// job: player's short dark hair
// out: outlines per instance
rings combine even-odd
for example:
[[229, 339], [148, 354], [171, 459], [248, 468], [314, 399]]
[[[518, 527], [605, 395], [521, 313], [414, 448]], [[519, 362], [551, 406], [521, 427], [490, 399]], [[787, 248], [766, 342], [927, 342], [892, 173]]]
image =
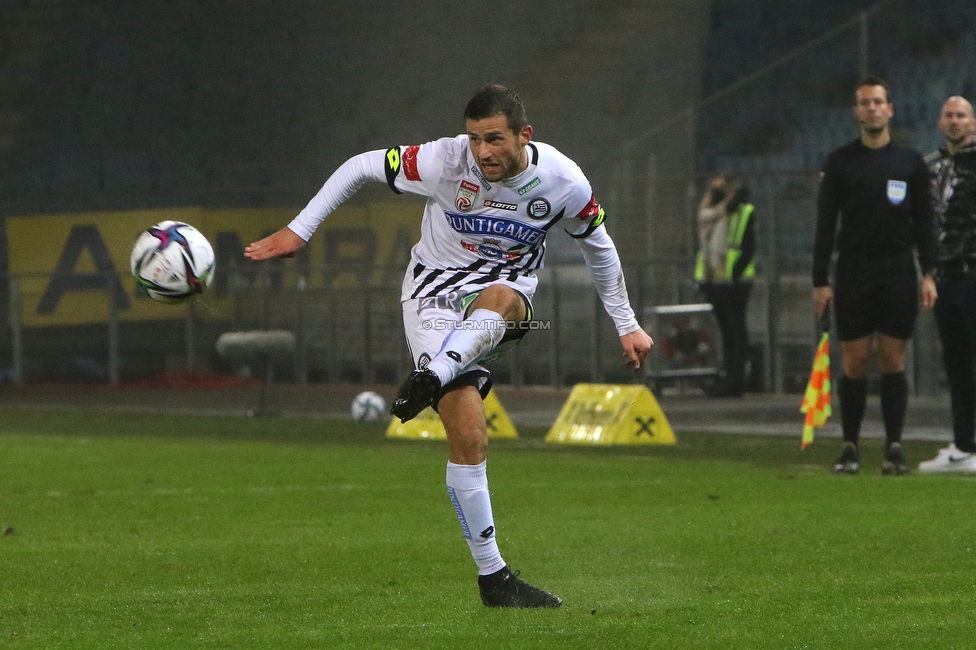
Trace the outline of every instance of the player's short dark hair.
[[524, 107], [520, 98], [512, 89], [500, 84], [490, 84], [485, 86], [470, 99], [464, 111], [464, 119], [479, 120], [499, 115], [505, 115], [509, 129], [518, 135], [528, 123]]
[[892, 103], [890, 88], [885, 80], [879, 76], [873, 75], [869, 75], [864, 77], [860, 80], [855, 88], [855, 99], [857, 90], [865, 86], [879, 86], [884, 89], [887, 103]]

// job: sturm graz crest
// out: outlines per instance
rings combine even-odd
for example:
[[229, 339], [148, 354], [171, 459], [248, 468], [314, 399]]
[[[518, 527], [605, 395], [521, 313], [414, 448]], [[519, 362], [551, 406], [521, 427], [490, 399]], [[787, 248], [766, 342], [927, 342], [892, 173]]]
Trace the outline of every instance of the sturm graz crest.
[[551, 205], [545, 198], [538, 198], [529, 202], [527, 206], [527, 212], [528, 216], [534, 219], [541, 219], [547, 217], [551, 210]]

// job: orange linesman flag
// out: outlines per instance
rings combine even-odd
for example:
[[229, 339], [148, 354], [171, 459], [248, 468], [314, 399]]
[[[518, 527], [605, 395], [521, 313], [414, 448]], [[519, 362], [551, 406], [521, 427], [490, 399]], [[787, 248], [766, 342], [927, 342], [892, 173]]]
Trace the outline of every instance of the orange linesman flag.
[[813, 442], [815, 429], [824, 425], [831, 414], [831, 395], [829, 341], [829, 334], [824, 332], [819, 343], [814, 359], [813, 367], [800, 411], [806, 414], [800, 448], [805, 449]]

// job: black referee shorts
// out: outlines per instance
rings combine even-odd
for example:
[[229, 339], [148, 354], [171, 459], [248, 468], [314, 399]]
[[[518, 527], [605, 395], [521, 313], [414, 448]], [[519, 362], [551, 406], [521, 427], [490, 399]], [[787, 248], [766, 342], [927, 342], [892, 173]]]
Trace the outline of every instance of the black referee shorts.
[[893, 256], [840, 256], [837, 263], [834, 287], [835, 315], [840, 341], [852, 341], [879, 332], [898, 339], [906, 340], [912, 337], [919, 308], [918, 283], [914, 259], [910, 252]]

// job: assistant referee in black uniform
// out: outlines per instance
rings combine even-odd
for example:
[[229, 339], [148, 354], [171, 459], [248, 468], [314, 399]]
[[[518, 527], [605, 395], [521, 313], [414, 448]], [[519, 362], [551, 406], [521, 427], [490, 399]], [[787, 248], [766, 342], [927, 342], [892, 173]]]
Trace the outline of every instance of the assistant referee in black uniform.
[[[930, 310], [936, 299], [934, 226], [926, 166], [919, 152], [891, 143], [889, 122], [894, 113], [886, 83], [878, 77], [865, 77], [856, 88], [854, 113], [859, 122], [860, 138], [829, 153], [822, 175], [813, 263], [813, 300], [818, 318], [832, 305], [843, 353], [843, 373], [838, 388], [844, 442], [842, 454], [832, 470], [837, 473], [858, 473], [860, 466], [858, 441], [865, 408], [872, 347], [877, 344], [878, 365], [881, 372], [881, 406], [887, 441], [882, 474], [905, 474], [909, 472], [900, 445], [907, 405], [908, 389], [904, 368], [907, 341], [912, 335], [919, 305]], [[833, 288], [829, 280], [829, 264], [835, 245], [838, 252]], [[914, 252], [922, 272], [921, 295]]]

